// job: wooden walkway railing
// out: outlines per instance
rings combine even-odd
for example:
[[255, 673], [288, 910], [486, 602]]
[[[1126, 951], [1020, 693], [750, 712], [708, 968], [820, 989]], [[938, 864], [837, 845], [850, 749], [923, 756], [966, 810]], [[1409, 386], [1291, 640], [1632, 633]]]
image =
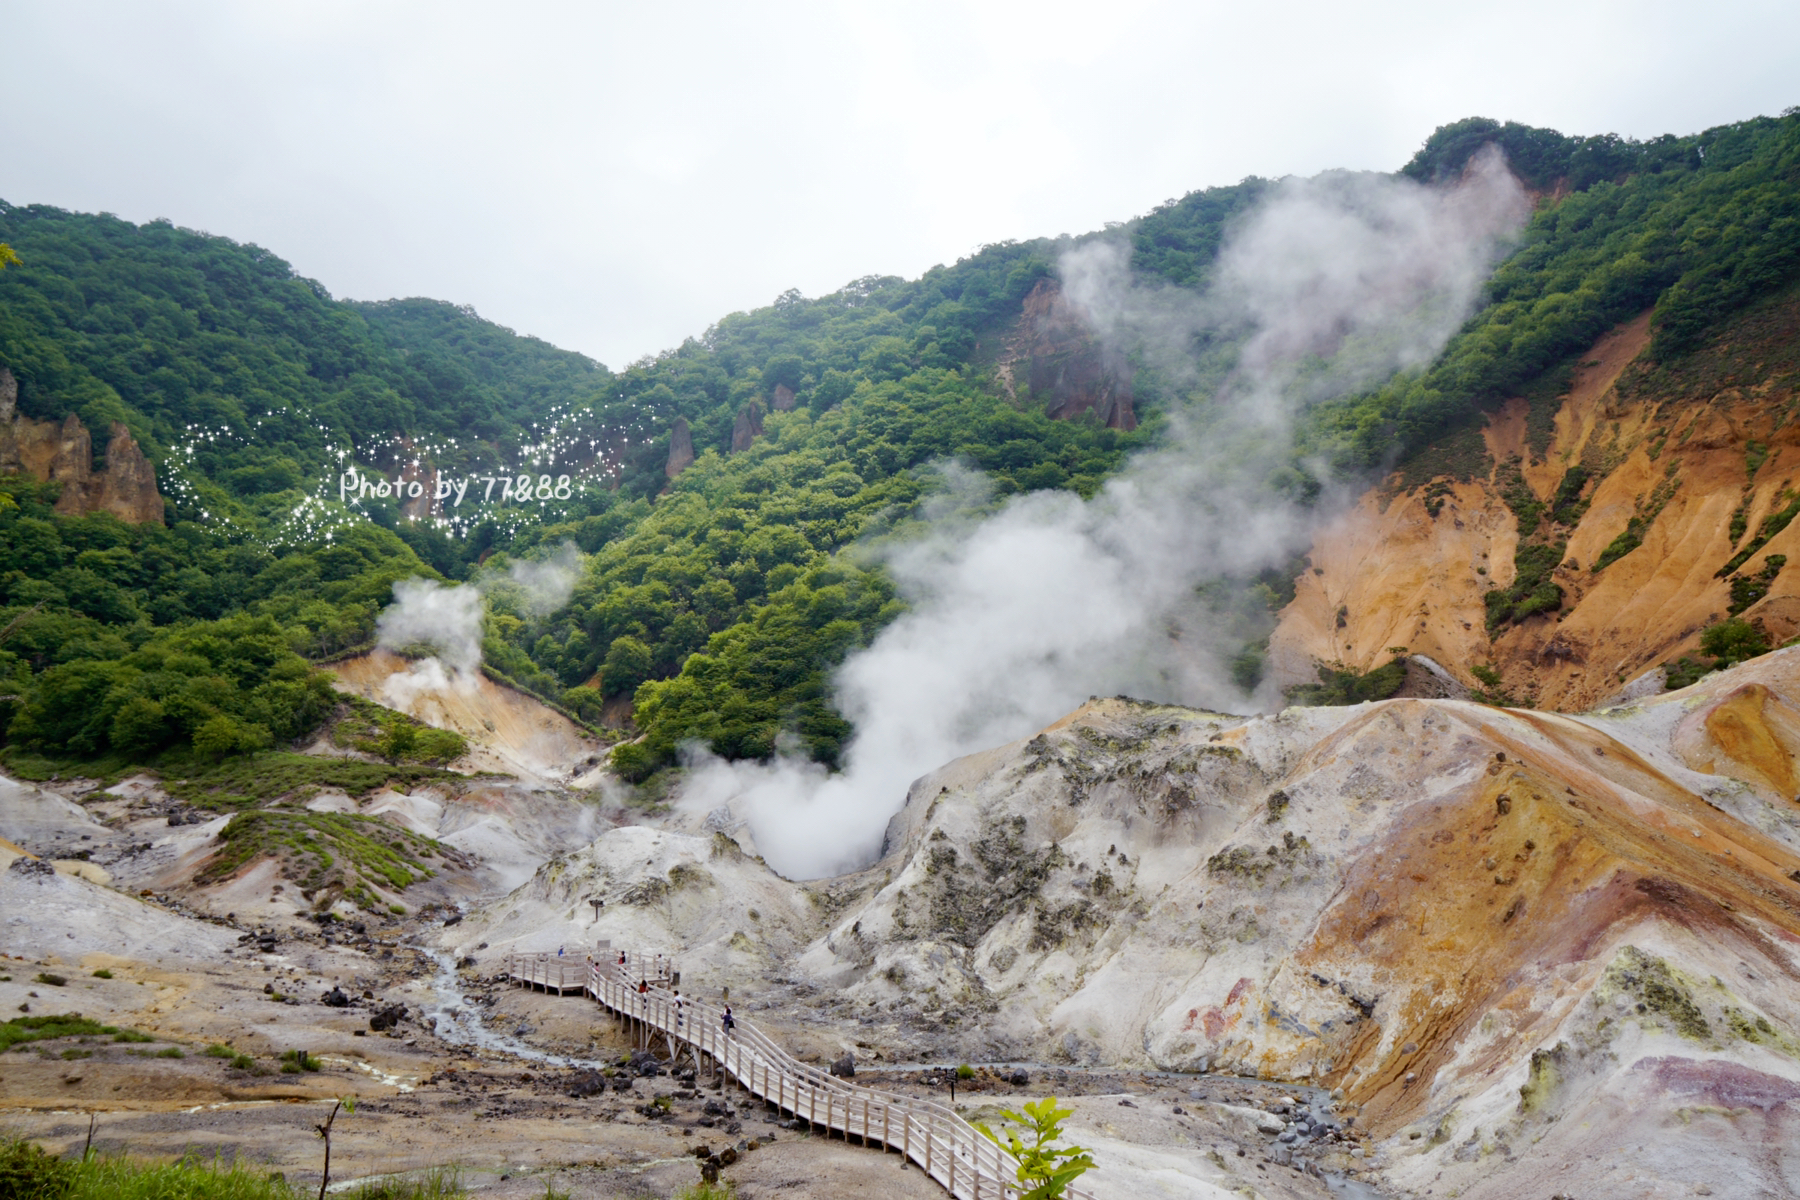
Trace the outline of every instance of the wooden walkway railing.
[[[507, 956], [507, 977], [517, 984], [563, 995], [580, 992], [644, 1031], [663, 1034], [671, 1050], [690, 1049], [698, 1062], [709, 1059], [750, 1093], [794, 1117], [869, 1145], [900, 1152], [958, 1200], [1015, 1200], [1022, 1195], [1013, 1160], [946, 1105], [856, 1085], [793, 1058], [752, 1023], [734, 1014], [734, 1030], [724, 1031], [721, 1007], [692, 999], [679, 1006], [669, 984], [676, 978], [672, 960], [662, 955], [628, 956], [623, 968], [603, 946], [601, 963], [543, 954]], [[1072, 1188], [1065, 1194], [1072, 1200], [1094, 1200], [1090, 1193]], [[648, 992], [638, 992], [639, 980], [649, 983]]]

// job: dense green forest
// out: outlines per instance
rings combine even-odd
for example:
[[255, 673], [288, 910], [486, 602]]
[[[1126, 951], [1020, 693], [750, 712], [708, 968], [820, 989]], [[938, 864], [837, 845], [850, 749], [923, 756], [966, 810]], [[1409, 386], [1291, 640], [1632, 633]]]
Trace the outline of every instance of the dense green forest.
[[1340, 468], [1365, 469], [1421, 449], [1571, 361], [1607, 330], [1647, 309], [1653, 309], [1653, 353], [1665, 361], [1694, 349], [1708, 329], [1747, 304], [1800, 276], [1800, 112], [1761, 118], [1687, 137], [1662, 137], [1642, 144], [1612, 137], [1576, 139], [1522, 126], [1475, 120], [1444, 127], [1435, 133], [1404, 173], [1432, 182], [1455, 174], [1472, 150], [1492, 139], [1505, 148], [1527, 183], [1552, 193], [1487, 286], [1484, 306], [1431, 366], [1370, 393], [1327, 404], [1314, 414], [1305, 447], [1326, 453]]
[[[1124, 238], [1136, 271], [1183, 288], [1204, 289], [1223, 239], [1271, 185], [1255, 178], [1176, 199], [1124, 226], [1076, 238], [998, 244], [914, 280], [871, 276], [816, 300], [788, 292], [767, 308], [727, 316], [696, 339], [616, 372], [438, 301], [342, 302], [265, 250], [159, 223], [0, 204], [0, 241], [17, 253], [0, 271], [0, 363], [15, 375], [25, 415], [126, 423], [152, 460], [170, 503], [166, 527], [53, 513], [54, 488], [17, 477], [0, 480], [0, 704], [7, 753], [152, 761], [158, 755], [224, 756], [293, 740], [315, 724], [332, 699], [317, 664], [369, 642], [395, 580], [416, 575], [456, 582], [572, 542], [585, 556], [572, 599], [547, 615], [490, 596], [484, 651], [490, 669], [589, 720], [629, 695], [644, 739], [618, 751], [619, 766], [637, 778], [668, 762], [681, 739], [700, 737], [728, 756], [766, 756], [789, 730], [822, 762], [835, 762], [851, 730], [829, 704], [830, 670], [901, 611], [891, 582], [861, 547], [904, 532], [936, 485], [933, 463], [958, 457], [988, 472], [997, 496], [1050, 487], [1091, 495], [1134, 449], [1156, 442], [1177, 394], [1145, 363], [1136, 379], [1137, 431], [1048, 418], [1040, 398], [1004, 395], [994, 361], [1028, 294], [1069, 247], [1092, 238]], [[1722, 317], [1800, 276], [1800, 116], [1793, 114], [1641, 143], [1472, 120], [1440, 128], [1403, 172], [1428, 183], [1454, 178], [1474, 150], [1497, 141], [1541, 201], [1517, 248], [1491, 278], [1482, 306], [1434, 365], [1309, 413], [1295, 455], [1354, 475], [1425, 453], [1495, 403], [1563, 367], [1609, 326], [1653, 306], [1658, 356], [1679, 357]], [[334, 482], [346, 461], [392, 473], [410, 455], [462, 472], [516, 467], [550, 446], [578, 484], [566, 501], [486, 506], [455, 528], [403, 518], [396, 499], [343, 508]], [[677, 419], [690, 429], [697, 460], [671, 482], [664, 469]], [[734, 429], [761, 426], [748, 449], [731, 450]], [[1196, 341], [1192, 352], [1228, 362], [1231, 349]]]

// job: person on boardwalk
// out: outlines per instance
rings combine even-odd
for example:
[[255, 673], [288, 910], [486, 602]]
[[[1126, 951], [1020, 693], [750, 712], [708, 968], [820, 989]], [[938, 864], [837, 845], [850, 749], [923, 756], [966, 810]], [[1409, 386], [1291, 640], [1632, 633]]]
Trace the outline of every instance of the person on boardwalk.
[[683, 1028], [686, 1001], [681, 995], [678, 989], [673, 992], [675, 1011], [675, 1024], [678, 1029]]
[[731, 1036], [735, 1025], [734, 1017], [733, 1016], [731, 1006], [727, 1004], [724, 1008], [721, 1017], [722, 1028], [726, 1036]]

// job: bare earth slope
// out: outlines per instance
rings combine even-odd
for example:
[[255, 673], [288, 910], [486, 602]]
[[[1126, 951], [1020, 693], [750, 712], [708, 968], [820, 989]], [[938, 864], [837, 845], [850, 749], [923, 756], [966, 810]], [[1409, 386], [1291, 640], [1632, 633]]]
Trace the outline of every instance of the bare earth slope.
[[458, 732], [468, 740], [472, 749], [465, 762], [470, 768], [515, 775], [524, 780], [570, 784], [594, 767], [603, 756], [602, 747], [587, 737], [574, 722], [525, 694], [497, 684], [482, 675], [447, 672], [435, 658], [415, 663], [382, 650], [332, 664], [339, 689], [406, 713], [434, 727]]
[[[1470, 665], [1493, 664], [1510, 692], [1544, 707], [1576, 712], [1600, 702], [1646, 670], [1695, 650], [1700, 629], [1728, 615], [1732, 587], [1717, 574], [1737, 553], [1755, 544], [1766, 519], [1785, 510], [1800, 483], [1800, 428], [1790, 422], [1800, 384], [1800, 297], [1789, 292], [1728, 323], [1710, 345], [1675, 364], [1659, 367], [1647, 359], [1649, 314], [1605, 335], [1577, 366], [1561, 399], [1511, 401], [1490, 418], [1479, 446], [1448, 444], [1408, 469], [1418, 485], [1375, 490], [1314, 540], [1310, 564], [1270, 643], [1270, 668], [1280, 686], [1313, 681], [1315, 662], [1340, 662], [1361, 671], [1382, 664], [1396, 645], [1430, 657], [1470, 684]], [[1563, 594], [1562, 608], [1488, 631], [1485, 593], [1514, 583], [1519, 522], [1505, 495], [1514, 459], [1530, 497], [1549, 503], [1571, 468], [1586, 469], [1585, 510], [1567, 530], [1562, 566], [1551, 577]], [[1779, 642], [1800, 632], [1800, 575], [1777, 569], [1766, 596], [1744, 612]], [[1736, 574], [1757, 576], [1772, 553], [1800, 562], [1800, 526], [1788, 525], [1758, 547]], [[1597, 571], [1594, 566], [1636, 517], [1643, 544]]]

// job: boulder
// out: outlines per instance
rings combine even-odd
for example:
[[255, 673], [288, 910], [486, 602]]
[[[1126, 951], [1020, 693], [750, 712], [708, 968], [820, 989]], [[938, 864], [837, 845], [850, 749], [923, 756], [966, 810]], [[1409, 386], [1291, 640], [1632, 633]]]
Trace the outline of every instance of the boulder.
[[56, 872], [50, 863], [40, 859], [20, 856], [9, 865], [8, 872], [27, 877], [54, 877]]

